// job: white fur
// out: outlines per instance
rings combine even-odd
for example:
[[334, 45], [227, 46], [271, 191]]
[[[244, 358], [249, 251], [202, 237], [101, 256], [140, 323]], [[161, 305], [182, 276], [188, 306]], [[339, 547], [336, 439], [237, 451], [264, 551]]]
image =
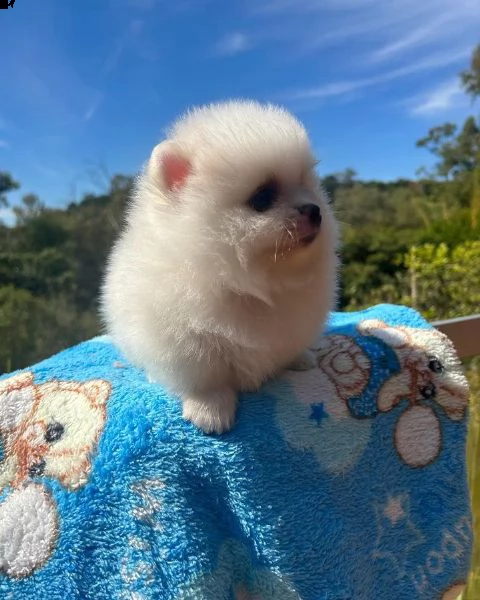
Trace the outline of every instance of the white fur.
[[[292, 115], [277, 107], [250, 102], [229, 102], [197, 109], [176, 122], [167, 139], [156, 147], [137, 183], [124, 230], [111, 253], [102, 295], [102, 312], [110, 335], [130, 360], [183, 399], [185, 417], [207, 432], [221, 432], [233, 426], [238, 390], [256, 390], [264, 380], [289, 364], [315, 339], [335, 301], [337, 225], [314, 171], [315, 162], [305, 129]], [[306, 248], [297, 243], [298, 212], [295, 207], [308, 202], [319, 205], [323, 219], [318, 237]], [[274, 207], [263, 213], [254, 212], [247, 201], [257, 187], [273, 176], [283, 189]], [[166, 183], [164, 158], [168, 153], [189, 162], [192, 168], [184, 183], [170, 190]]]

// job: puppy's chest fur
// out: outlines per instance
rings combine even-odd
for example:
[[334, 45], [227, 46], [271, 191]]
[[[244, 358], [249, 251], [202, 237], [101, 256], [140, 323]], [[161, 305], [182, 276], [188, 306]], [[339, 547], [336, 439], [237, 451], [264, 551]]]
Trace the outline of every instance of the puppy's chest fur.
[[187, 329], [184, 342], [190, 349], [190, 355], [201, 362], [208, 361], [211, 369], [216, 364], [220, 373], [227, 374], [231, 384], [243, 390], [255, 389], [268, 375], [273, 374], [292, 360], [316, 337], [317, 330], [311, 326], [315, 320], [320, 328], [321, 322], [318, 316], [318, 295], [311, 290], [303, 288], [294, 292], [286, 292], [274, 298], [272, 307], [257, 299], [226, 294], [221, 305], [204, 324], [204, 329]]

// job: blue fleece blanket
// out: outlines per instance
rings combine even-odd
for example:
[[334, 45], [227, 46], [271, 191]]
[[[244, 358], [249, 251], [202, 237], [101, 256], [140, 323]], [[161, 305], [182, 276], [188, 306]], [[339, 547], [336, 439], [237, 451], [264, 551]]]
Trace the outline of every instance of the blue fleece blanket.
[[471, 527], [465, 468], [467, 386], [451, 342], [410, 309], [382, 304], [362, 312], [331, 315], [328, 334], [317, 342], [317, 366], [306, 372], [287, 372], [257, 393], [242, 396], [235, 429], [223, 436], [207, 436], [182, 420], [180, 403], [126, 362], [105, 337], [92, 339], [23, 371], [0, 377], [0, 598], [8, 599], [313, 600], [453, 600], [460, 592], [470, 567]]

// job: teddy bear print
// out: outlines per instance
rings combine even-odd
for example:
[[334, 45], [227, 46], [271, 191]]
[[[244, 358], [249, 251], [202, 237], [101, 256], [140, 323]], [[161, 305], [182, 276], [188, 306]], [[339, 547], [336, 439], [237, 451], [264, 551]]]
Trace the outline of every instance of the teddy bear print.
[[58, 514], [56, 504], [49, 490], [41, 483], [36, 483], [33, 479], [40, 476], [57, 480], [66, 490], [75, 491], [86, 484], [91, 470], [91, 455], [97, 444], [106, 420], [106, 403], [111, 391], [110, 383], [103, 380], [92, 380], [84, 383], [60, 381], [55, 380], [35, 385], [33, 373], [25, 372], [0, 381], [0, 438], [3, 449], [0, 465], [0, 511], [0, 571], [11, 577], [20, 578], [27, 577], [47, 561], [55, 547], [58, 535]]
[[395, 351], [400, 364], [400, 372], [386, 380], [378, 393], [377, 406], [380, 412], [390, 411], [402, 401], [407, 399], [408, 405], [396, 423], [394, 441], [396, 449], [401, 459], [410, 467], [423, 467], [435, 461], [441, 451], [442, 435], [440, 421], [436, 412], [439, 407], [451, 421], [463, 420], [468, 403], [468, 383], [462, 371], [460, 362], [452, 343], [447, 336], [435, 329], [423, 329], [404, 326], [390, 326], [380, 320], [372, 319], [360, 322], [357, 327], [360, 333], [378, 338]]

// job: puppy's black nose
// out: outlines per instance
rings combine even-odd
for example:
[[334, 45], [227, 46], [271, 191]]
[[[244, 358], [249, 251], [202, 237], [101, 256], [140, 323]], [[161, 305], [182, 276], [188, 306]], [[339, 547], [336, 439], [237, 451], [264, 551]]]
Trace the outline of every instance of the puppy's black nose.
[[322, 218], [319, 207], [316, 204], [310, 203], [299, 206], [297, 209], [300, 214], [307, 216], [312, 224], [316, 226], [320, 226]]

